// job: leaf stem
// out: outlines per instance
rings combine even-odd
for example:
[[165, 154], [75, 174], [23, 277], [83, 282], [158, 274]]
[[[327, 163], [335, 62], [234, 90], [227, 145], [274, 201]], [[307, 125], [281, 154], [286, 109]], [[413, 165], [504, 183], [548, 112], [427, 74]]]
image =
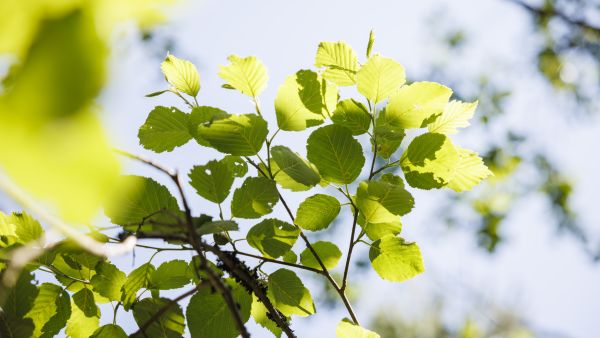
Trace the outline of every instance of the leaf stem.
[[313, 272], [319, 274], [323, 274], [323, 271], [321, 270], [298, 264], [287, 262], [260, 256], [236, 250], [234, 252], [237, 254], [253, 258], [260, 260], [264, 262], [268, 262], [278, 264], [284, 265]]

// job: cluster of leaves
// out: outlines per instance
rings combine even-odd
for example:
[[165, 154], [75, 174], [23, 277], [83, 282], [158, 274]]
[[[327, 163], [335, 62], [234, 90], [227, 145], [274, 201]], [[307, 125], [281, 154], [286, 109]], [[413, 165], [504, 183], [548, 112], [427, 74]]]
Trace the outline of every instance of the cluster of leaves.
[[[450, 100], [452, 89], [433, 82], [406, 83], [404, 67], [395, 61], [371, 52], [374, 40], [371, 33], [364, 63], [360, 64], [354, 49], [342, 42], [320, 42], [314, 64], [319, 70], [301, 70], [286, 78], [273, 102], [277, 128], [272, 134], [257, 99], [267, 86], [268, 76], [265, 66], [255, 57], [229, 56], [229, 64], [222, 66], [218, 75], [225, 81], [224, 88], [235, 89], [253, 100], [255, 113], [234, 115], [215, 107], [199, 105], [197, 98], [201, 83], [195, 65], [169, 54], [161, 67], [170, 88], [149, 95], [172, 93], [180, 97], [189, 109], [159, 106], [153, 109], [138, 134], [142, 147], [159, 153], [172, 150], [192, 140], [223, 153], [224, 157], [194, 166], [188, 174], [190, 184], [202, 198], [218, 205], [219, 216], [193, 215], [178, 174], [152, 162], [137, 158], [165, 173], [177, 186], [183, 209], [166, 186], [150, 178], [124, 175], [118, 184], [128, 188], [104, 208], [112, 223], [123, 227], [123, 235], [162, 239], [170, 245], [156, 250], [188, 250], [198, 254], [189, 262], [174, 259], [155, 267], [150, 260], [126, 275], [105, 259], [84, 252], [68, 241], [58, 243], [28, 267], [7, 297], [16, 308], [5, 307], [0, 319], [3, 336], [53, 336], [66, 325], [69, 337], [118, 337], [126, 335], [117, 324], [117, 309], [131, 310], [140, 329], [131, 336], [174, 337], [182, 336], [186, 324], [192, 337], [249, 337], [244, 324], [251, 318], [277, 336], [295, 336], [289, 325], [293, 316], [308, 316], [317, 312], [310, 292], [293, 269], [322, 275], [339, 295], [350, 317], [339, 322], [336, 332], [338, 337], [380, 337], [361, 326], [346, 295], [352, 253], [355, 245], [368, 245], [371, 266], [382, 279], [396, 282], [407, 281], [425, 270], [419, 246], [401, 237], [401, 217], [412, 210], [415, 202], [407, 186], [426, 190], [446, 187], [458, 192], [469, 190], [491, 173], [476, 153], [455, 145], [449, 136], [468, 126], [477, 104]], [[2, 215], [0, 237], [6, 250], [41, 236], [41, 227], [27, 217]], [[343, 253], [336, 244], [326, 241], [312, 242], [306, 233], [327, 230], [332, 222], [346, 211], [351, 218], [345, 262], [340, 263]], [[306, 158], [285, 145], [275, 145], [276, 135], [315, 127], [306, 141]], [[293, 213], [282, 191], [317, 191], [301, 202]], [[115, 308], [113, 324], [99, 327], [100, 312], [97, 303], [112, 302]], [[60, 285], [45, 283], [36, 287], [31, 272], [36, 269], [53, 273]], [[171, 300], [160, 296], [162, 290], [179, 289], [191, 284], [191, 289]], [[341, 98], [340, 87], [356, 87], [363, 99]], [[289, 216], [289, 222], [269, 216], [280, 202]], [[259, 220], [244, 234], [237, 223], [244, 218]], [[255, 253], [240, 251], [236, 243], [245, 240]], [[261, 269], [264, 264], [286, 266], [269, 273]], [[192, 295], [185, 313], [177, 302]], [[259, 262], [255, 267], [238, 259], [243, 256]], [[418, 136], [405, 139], [407, 130], [415, 129]], [[26, 218], [32, 234], [22, 235]], [[333, 277], [332, 269], [344, 270], [341, 278]], [[387, 172], [401, 167], [404, 177]], [[364, 147], [369, 147], [372, 158], [367, 162]], [[115, 241], [103, 235], [96, 234], [98, 240]], [[305, 248], [297, 255], [297, 242]], [[237, 178], [241, 184], [231, 193]]]

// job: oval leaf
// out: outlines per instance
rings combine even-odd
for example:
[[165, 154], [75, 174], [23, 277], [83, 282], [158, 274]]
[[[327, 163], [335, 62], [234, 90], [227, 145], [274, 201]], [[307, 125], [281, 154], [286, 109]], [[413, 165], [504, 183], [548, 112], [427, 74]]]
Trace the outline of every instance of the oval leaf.
[[258, 218], [264, 215], [271, 213], [273, 207], [279, 199], [278, 191], [274, 181], [263, 177], [247, 177], [241, 187], [234, 192], [233, 199], [231, 205], [231, 212], [233, 217], [248, 218]]
[[267, 122], [259, 116], [251, 114], [245, 114], [243, 115], [235, 115], [209, 123], [203, 124], [198, 127], [198, 135], [209, 143], [211, 147], [221, 152], [241, 156], [252, 156], [257, 154], [260, 150], [268, 133]]
[[350, 130], [344, 127], [335, 124], [322, 127], [314, 131], [307, 140], [307, 157], [318, 169], [322, 177], [329, 181], [342, 184], [347, 184], [351, 183], [357, 178], [361, 171], [365, 161], [362, 148], [359, 142], [353, 138]]
[[421, 128], [425, 127], [436, 119], [441, 114], [449, 99], [452, 93], [451, 89], [438, 83], [430, 82], [416, 82], [408, 86], [404, 86], [394, 95], [390, 99], [386, 112], [386, 119], [391, 125], [403, 128]]
[[200, 87], [200, 80], [198, 72], [195, 66], [189, 61], [177, 58], [169, 53], [161, 65], [161, 69], [167, 80], [176, 90], [194, 97], [198, 94]]
[[401, 238], [391, 235], [387, 235], [376, 241], [372, 244], [369, 253], [369, 258], [373, 267], [382, 279], [399, 282], [410, 279], [423, 272], [424, 272], [423, 262], [420, 250], [416, 243], [407, 243]]
[[317, 231], [327, 228], [332, 221], [336, 218], [340, 211], [341, 207], [340, 202], [334, 197], [322, 194], [317, 194], [307, 198], [301, 203], [298, 208], [295, 221], [295, 224], [306, 230]]
[[[336, 267], [340, 259], [342, 254], [338, 247], [334, 244], [330, 242], [324, 241], [319, 241], [312, 244], [313, 248], [327, 269], [330, 270]], [[308, 247], [300, 254], [300, 260], [303, 265], [313, 268], [321, 270], [322, 268], [312, 252]]]
[[378, 103], [388, 98], [400, 88], [406, 81], [404, 67], [395, 61], [378, 55], [374, 55], [368, 59], [367, 63], [363, 65], [357, 75], [357, 90], [373, 103]]
[[230, 65], [220, 67], [219, 76], [226, 81], [228, 85], [251, 97], [256, 97], [260, 95], [266, 87], [268, 80], [267, 70], [260, 60], [253, 56], [242, 58], [235, 55], [230, 55], [228, 58]]
[[283, 255], [291, 249], [299, 236], [300, 230], [296, 227], [288, 223], [275, 219], [265, 219], [251, 228], [248, 232], [246, 237], [249, 245], [258, 250], [267, 258], [277, 258]]
[[454, 177], [455, 171], [459, 161], [459, 154], [449, 138], [445, 135], [433, 133], [426, 133], [415, 138], [411, 143], [401, 159], [401, 166], [407, 181], [412, 187], [426, 189], [439, 188], [447, 184]]

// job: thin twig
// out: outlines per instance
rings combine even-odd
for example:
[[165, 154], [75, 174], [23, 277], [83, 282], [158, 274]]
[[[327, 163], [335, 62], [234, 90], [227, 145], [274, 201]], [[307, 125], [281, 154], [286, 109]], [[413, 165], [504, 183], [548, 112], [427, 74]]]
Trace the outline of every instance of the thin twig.
[[268, 258], [236, 250], [235, 249], [234, 253], [245, 256], [257, 259], [262, 261], [267, 262], [284, 265], [313, 272], [319, 274], [323, 274], [323, 271], [321, 270], [298, 264]]
[[[339, 286], [328, 270], [320, 257], [302, 230], [295, 223], [295, 218], [292, 212], [287, 203], [277, 188], [278, 195], [281, 202], [293, 223], [299, 230], [299, 233], [306, 246], [311, 252], [321, 267], [322, 273], [328, 280], [333, 287], [339, 295], [343, 302], [348, 312], [355, 324], [360, 325], [356, 315], [348, 299], [343, 290]], [[267, 178], [273, 179], [272, 174], [269, 172], [269, 176], [255, 163], [250, 159], [246, 157], [246, 160], [260, 173]]]

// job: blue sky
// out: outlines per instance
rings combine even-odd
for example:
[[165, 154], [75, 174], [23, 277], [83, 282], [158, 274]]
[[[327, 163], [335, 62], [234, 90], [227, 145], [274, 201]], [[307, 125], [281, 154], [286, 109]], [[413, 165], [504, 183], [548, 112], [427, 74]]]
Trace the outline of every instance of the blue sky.
[[[219, 107], [231, 113], [251, 112], [252, 106], [243, 95], [220, 88], [222, 81], [217, 75], [219, 65], [225, 64], [228, 54], [257, 55], [269, 69], [269, 86], [261, 98], [263, 110], [271, 123], [275, 125], [272, 103], [278, 87], [287, 76], [302, 68], [311, 68], [318, 42], [344, 40], [353, 46], [361, 56], [364, 52], [369, 30], [376, 31], [375, 51], [403, 63], [409, 78], [417, 80], [434, 62], [445, 62], [453, 76], [471, 77], [484, 71], [516, 91], [507, 106], [509, 112], [499, 123], [530, 136], [532, 143], [552, 152], [552, 159], [578, 183], [573, 202], [582, 219], [597, 235], [599, 219], [596, 194], [600, 189], [596, 176], [600, 169], [596, 146], [600, 140], [600, 124], [597, 116], [591, 116], [583, 123], [568, 118], [564, 111], [568, 105], [539, 79], [530, 64], [536, 40], [531, 37], [528, 17], [518, 8], [505, 1], [305, 1], [188, 1], [173, 11], [172, 22], [162, 29], [176, 40], [173, 54], [193, 61], [200, 71], [202, 87], [199, 97], [200, 104]], [[452, 305], [453, 312], [446, 314], [450, 321], [464, 313], [474, 313], [485, 321], [489, 310], [481, 305], [490, 303], [515, 310], [534, 328], [575, 338], [600, 337], [600, 327], [596, 318], [600, 310], [600, 267], [591, 264], [573, 242], [556, 236], [551, 214], [539, 196], [533, 196], [519, 204], [507, 223], [506, 232], [508, 242], [494, 257], [483, 254], [476, 246], [472, 232], [449, 232], [433, 217], [445, 195], [441, 193], [415, 191], [417, 207], [404, 221], [403, 237], [419, 243], [425, 257], [426, 273], [406, 283], [394, 284], [381, 281], [374, 273], [360, 272], [351, 276], [360, 283], [361, 299], [355, 307], [363, 322], [376, 310], [388, 306], [404, 316], [415, 312], [436, 294], [444, 295]], [[157, 155], [144, 150], [138, 144], [137, 131], [154, 105], [182, 105], [173, 97], [144, 98], [144, 94], [166, 87], [159, 69], [161, 60], [125, 30], [117, 36], [111, 62], [110, 85], [102, 97], [105, 123], [117, 147], [150, 157], [186, 172], [193, 166], [220, 156], [215, 152], [191, 143], [171, 153]], [[469, 42], [459, 58], [452, 61], [431, 37], [437, 26], [447, 23], [462, 28], [468, 33]], [[301, 337], [333, 337], [334, 327], [345, 314], [341, 311], [326, 313], [327, 309], [312, 319], [294, 319], [294, 328]], [[474, 131], [457, 139], [462, 146], [477, 149], [497, 135]], [[286, 133], [285, 140], [301, 153], [305, 153], [304, 142], [309, 133]], [[127, 170], [165, 180], [159, 175], [139, 165], [130, 164]], [[213, 206], [193, 196], [192, 205], [198, 211], [212, 210]], [[118, 258], [121, 267], [131, 269], [131, 256]], [[296, 206], [305, 195], [298, 194], [289, 199]], [[342, 235], [347, 222], [342, 220], [338, 226]], [[144, 252], [138, 252], [137, 264], [145, 258]], [[480, 302], [467, 300], [474, 292]], [[342, 248], [346, 246], [346, 239], [337, 242]], [[158, 261], [169, 258], [158, 255]]]

